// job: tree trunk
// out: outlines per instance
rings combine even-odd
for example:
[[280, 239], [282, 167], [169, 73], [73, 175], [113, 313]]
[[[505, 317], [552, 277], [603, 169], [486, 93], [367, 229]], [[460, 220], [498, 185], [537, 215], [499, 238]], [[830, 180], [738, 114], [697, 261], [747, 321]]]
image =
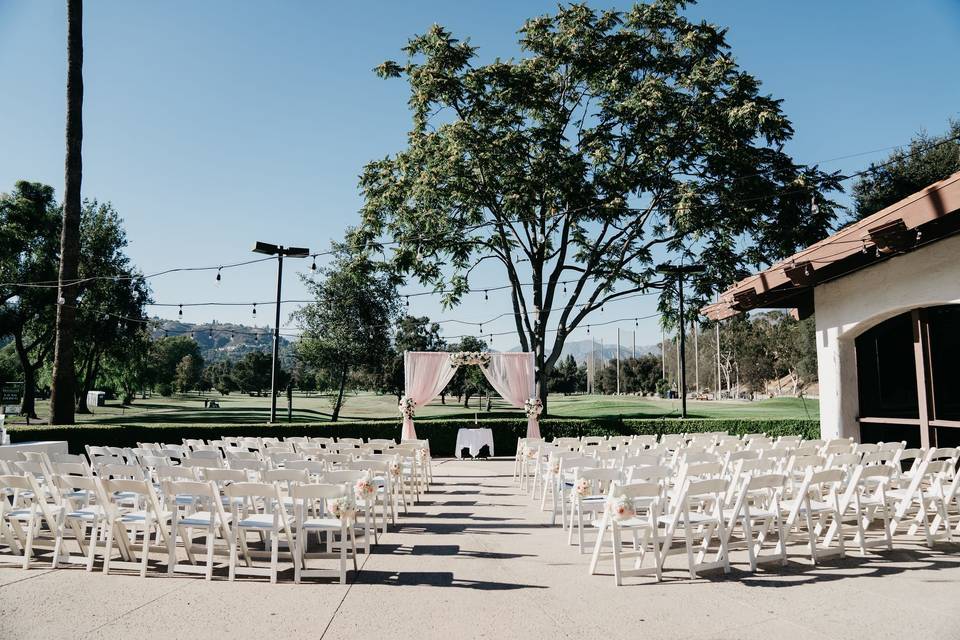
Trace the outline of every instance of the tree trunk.
[[68, 58], [66, 132], [65, 181], [61, 238], [61, 256], [56, 323], [56, 333], [50, 403], [50, 424], [71, 424], [75, 422], [74, 407], [75, 374], [73, 357], [77, 291], [76, 284], [79, 263], [82, 165], [82, 120], [83, 86], [82, 70], [83, 54], [82, 27], [82, 0], [67, 0], [67, 54]]
[[469, 402], [471, 395], [468, 393], [464, 393], [464, 408], [469, 408]]
[[446, 404], [445, 399], [446, 394], [444, 391], [440, 396], [441, 400], [441, 404], [444, 405]]
[[83, 365], [84, 372], [77, 389], [76, 408], [76, 413], [81, 414], [90, 414], [87, 402], [87, 394], [93, 383], [95, 364], [97, 357], [95, 350]]
[[347, 375], [347, 369], [343, 368], [341, 372], [337, 398], [332, 412], [331, 419], [332, 422], [337, 422], [343, 401], [343, 396], [345, 387], [345, 383]]
[[14, 337], [15, 348], [23, 374], [23, 379], [24, 387], [20, 410], [21, 414], [33, 419], [38, 419], [35, 409], [35, 373], [36, 369], [30, 361], [29, 354], [24, 347], [22, 335], [18, 333]]

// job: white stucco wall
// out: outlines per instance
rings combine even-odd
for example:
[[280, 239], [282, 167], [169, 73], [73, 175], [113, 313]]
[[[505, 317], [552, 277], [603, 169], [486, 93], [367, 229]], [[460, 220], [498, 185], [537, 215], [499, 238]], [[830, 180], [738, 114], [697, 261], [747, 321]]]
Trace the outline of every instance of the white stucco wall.
[[816, 287], [814, 291], [816, 319], [818, 368], [820, 391], [821, 432], [823, 438], [851, 436], [859, 440], [858, 414], [859, 410], [854, 339], [864, 331], [885, 319], [917, 307], [960, 303], [960, 236], [954, 236]]

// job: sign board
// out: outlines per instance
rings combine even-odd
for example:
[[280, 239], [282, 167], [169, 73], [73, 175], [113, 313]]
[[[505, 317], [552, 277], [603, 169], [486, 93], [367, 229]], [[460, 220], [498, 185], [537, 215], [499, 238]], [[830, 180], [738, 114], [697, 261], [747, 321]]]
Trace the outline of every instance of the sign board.
[[20, 404], [23, 388], [23, 383], [4, 383], [0, 389], [0, 404], [5, 415], [14, 415], [19, 413], [20, 408]]
[[19, 404], [22, 395], [23, 387], [23, 383], [4, 383], [0, 391], [0, 403], [7, 405]]

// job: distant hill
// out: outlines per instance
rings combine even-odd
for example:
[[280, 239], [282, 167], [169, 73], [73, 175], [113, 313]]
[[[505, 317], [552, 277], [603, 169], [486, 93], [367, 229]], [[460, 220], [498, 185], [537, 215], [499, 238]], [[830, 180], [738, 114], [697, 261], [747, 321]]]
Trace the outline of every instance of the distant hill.
[[[247, 353], [253, 351], [269, 352], [272, 348], [272, 328], [268, 326], [261, 327], [219, 322], [196, 324], [158, 318], [151, 319], [156, 323], [151, 337], [158, 339], [165, 335], [176, 336], [180, 335], [191, 336], [199, 344], [204, 362], [213, 362], [223, 360], [238, 361]], [[280, 337], [280, 355], [282, 360], [287, 360], [292, 353], [292, 343], [288, 338]]]
[[[612, 343], [604, 343], [602, 350], [599, 341], [592, 344], [590, 340], [566, 341], [560, 359], [564, 359], [571, 354], [578, 363], [586, 363], [593, 346], [597, 358], [612, 359], [616, 358], [616, 345]], [[648, 354], [660, 355], [660, 344], [653, 345], [637, 345], [636, 352], [637, 357]], [[632, 344], [621, 343], [621, 358], [627, 358], [631, 356]], [[515, 347], [511, 351], [520, 351], [520, 347]]]

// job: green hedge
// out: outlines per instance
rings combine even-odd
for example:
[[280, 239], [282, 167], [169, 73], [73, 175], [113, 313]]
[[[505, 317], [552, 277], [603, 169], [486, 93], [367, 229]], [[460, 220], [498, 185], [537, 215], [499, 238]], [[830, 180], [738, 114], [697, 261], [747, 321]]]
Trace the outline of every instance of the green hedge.
[[[35, 440], [67, 440], [71, 452], [82, 452], [85, 445], [98, 445], [132, 447], [138, 442], [155, 442], [178, 443], [184, 438], [212, 440], [227, 436], [268, 436], [279, 437], [302, 436], [329, 437], [399, 438], [401, 424], [395, 420], [260, 425], [210, 424], [105, 425], [87, 424], [72, 426], [12, 426], [10, 432], [13, 443]], [[773, 435], [800, 435], [806, 438], [819, 438], [819, 422], [815, 420], [711, 419], [545, 419], [540, 422], [543, 438], [645, 434], [684, 433], [712, 431], [725, 431], [735, 434], [763, 432]], [[517, 439], [525, 434], [527, 422], [523, 419], [482, 419], [477, 423], [469, 419], [427, 419], [416, 421], [417, 437], [429, 439], [434, 457], [453, 456], [458, 428], [489, 427], [493, 430], [496, 455], [502, 456], [515, 454]]]

